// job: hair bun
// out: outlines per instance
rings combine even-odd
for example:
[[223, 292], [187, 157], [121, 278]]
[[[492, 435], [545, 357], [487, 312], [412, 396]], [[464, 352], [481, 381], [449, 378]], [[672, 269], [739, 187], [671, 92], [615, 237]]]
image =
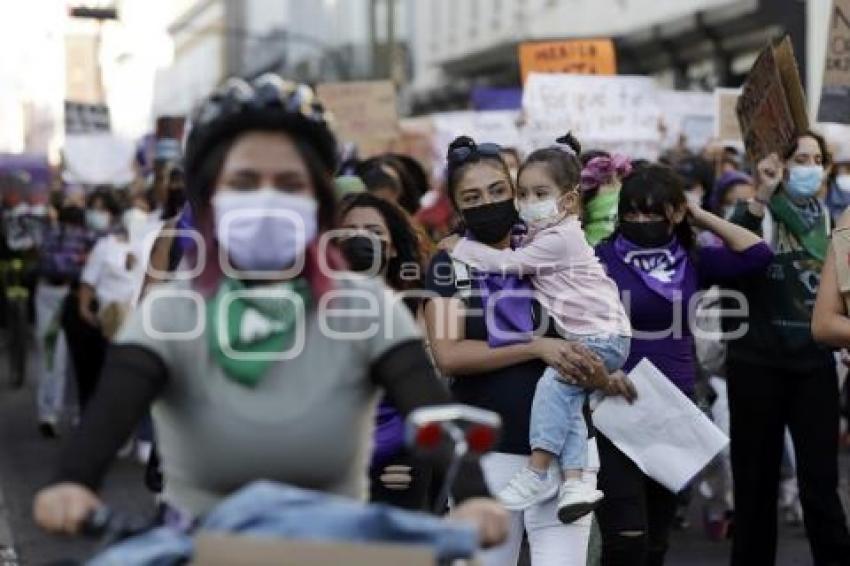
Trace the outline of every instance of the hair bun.
[[473, 149], [477, 147], [476, 143], [471, 137], [467, 136], [459, 136], [453, 140], [450, 144], [448, 148], [449, 153], [456, 149], [466, 147]]
[[559, 144], [568, 146], [576, 156], [581, 155], [581, 145], [577, 138], [569, 130], [565, 135], [558, 138], [554, 141]]

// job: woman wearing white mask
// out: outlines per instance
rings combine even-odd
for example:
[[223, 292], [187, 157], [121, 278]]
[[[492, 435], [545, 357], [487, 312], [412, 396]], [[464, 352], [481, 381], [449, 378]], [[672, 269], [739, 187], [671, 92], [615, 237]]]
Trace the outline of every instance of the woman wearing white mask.
[[[334, 251], [320, 245], [320, 235], [334, 225], [335, 209], [332, 175], [337, 163], [336, 144], [311, 89], [267, 75], [250, 84], [232, 79], [196, 111], [186, 153], [187, 188], [202, 241], [186, 259], [192, 266], [201, 261], [198, 276], [153, 286], [125, 326], [109, 354], [100, 387], [80, 428], [67, 447], [55, 484], [38, 493], [33, 510], [38, 524], [51, 531], [75, 533], [99, 502], [95, 494], [113, 454], [151, 405], [165, 478], [163, 498], [170, 516], [187, 525], [212, 509], [220, 500], [253, 481], [265, 479], [364, 500], [374, 415], [380, 391], [384, 389], [403, 415], [420, 406], [450, 402], [449, 394], [434, 376], [413, 318], [400, 302], [388, 298], [382, 283], [366, 278], [332, 278], [329, 269], [343, 267]], [[485, 545], [502, 541], [508, 521], [502, 507], [487, 497], [479, 465], [469, 462], [459, 476], [458, 495], [472, 496], [457, 507], [456, 513], [474, 522]]]
[[95, 243], [87, 256], [79, 280], [63, 308], [62, 326], [66, 336], [76, 379], [80, 408], [84, 410], [96, 388], [106, 349], [106, 340], [99, 315], [111, 303], [124, 303], [127, 295], [132, 293], [135, 262], [120, 219], [120, 209], [113, 194], [105, 189], [99, 189], [90, 196], [85, 216], [87, 226]]
[[815, 343], [810, 329], [812, 311], [827, 250], [830, 218], [819, 197], [826, 179], [825, 169], [829, 164], [826, 144], [821, 136], [810, 132], [802, 133], [783, 161], [774, 153], [759, 163], [756, 199], [738, 207], [731, 220], [762, 235], [776, 254], [765, 273], [742, 282], [737, 287], [747, 297], [748, 313], [729, 323], [736, 328], [748, 327], [741, 338], [728, 341], [727, 376], [731, 429], [731, 456], [734, 481], [735, 520], [732, 565], [774, 564], [777, 532], [777, 495], [784, 436], [786, 425], [793, 437], [803, 514], [815, 564], [844, 564], [850, 553], [850, 539], [837, 489], [838, 403], [838, 383], [832, 351]]
[[842, 214], [850, 205], [850, 148], [843, 147], [833, 155], [833, 166], [827, 187], [826, 202], [828, 208], [830, 212], [833, 223], [837, 224]]

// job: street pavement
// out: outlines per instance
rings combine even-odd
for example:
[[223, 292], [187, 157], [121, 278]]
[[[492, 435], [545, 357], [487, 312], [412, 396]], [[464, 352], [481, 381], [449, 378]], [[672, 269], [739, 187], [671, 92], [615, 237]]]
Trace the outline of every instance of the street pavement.
[[[23, 390], [11, 391], [2, 380], [4, 366], [0, 363], [0, 566], [38, 565], [71, 559], [79, 560], [91, 555], [96, 546], [95, 542], [46, 535], [34, 526], [30, 512], [33, 493], [50, 479], [52, 470], [59, 453], [60, 441], [43, 439], [37, 431], [34, 403], [33, 379]], [[143, 468], [134, 462], [119, 460], [112, 470], [104, 486], [103, 498], [111, 507], [135, 517], [147, 516], [154, 510], [151, 498], [142, 485]], [[692, 510], [692, 527], [674, 534], [667, 564], [674, 566], [711, 566], [728, 564], [729, 543], [710, 542], [702, 534], [697, 503]], [[802, 566], [811, 564], [807, 541], [801, 528], [782, 528], [777, 566]], [[845, 497], [850, 493], [847, 478], [850, 461], [846, 455], [842, 458], [843, 478], [842, 490]]]

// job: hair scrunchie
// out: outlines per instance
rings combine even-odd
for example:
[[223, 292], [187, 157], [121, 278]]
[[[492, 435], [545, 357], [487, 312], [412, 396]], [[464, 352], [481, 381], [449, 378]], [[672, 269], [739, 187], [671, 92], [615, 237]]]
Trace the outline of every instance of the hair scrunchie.
[[611, 157], [601, 156], [591, 159], [584, 167], [581, 174], [581, 188], [586, 191], [599, 189], [602, 186], [612, 183], [616, 177], [621, 179], [628, 175], [632, 170], [631, 160], [625, 156], [616, 154]]

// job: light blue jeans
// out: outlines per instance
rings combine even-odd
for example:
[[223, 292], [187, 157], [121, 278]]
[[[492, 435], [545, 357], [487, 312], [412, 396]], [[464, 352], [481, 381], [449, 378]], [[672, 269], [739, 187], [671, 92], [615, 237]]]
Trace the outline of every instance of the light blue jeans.
[[[462, 522], [449, 522], [433, 516], [378, 504], [368, 505], [355, 500], [266, 481], [257, 481], [241, 489], [224, 500], [198, 523], [197, 529], [201, 531], [317, 542], [352, 542], [382, 544], [421, 545], [432, 549], [437, 559], [448, 561], [471, 558], [478, 551], [478, 533], [472, 526]], [[165, 526], [118, 543], [88, 562], [88, 566], [125, 566], [129, 565], [168, 566], [190, 562], [194, 551], [193, 532]]]
[[[542, 450], [556, 456], [563, 470], [583, 470], [587, 464], [587, 428], [583, 412], [586, 389], [564, 382], [556, 370], [548, 367], [538, 382], [533, 402], [530, 426], [530, 445], [533, 450]], [[615, 335], [594, 335], [592, 336], [567, 336], [568, 340], [581, 343], [598, 355], [609, 372], [619, 370], [627, 359], [630, 347], [630, 337]]]

